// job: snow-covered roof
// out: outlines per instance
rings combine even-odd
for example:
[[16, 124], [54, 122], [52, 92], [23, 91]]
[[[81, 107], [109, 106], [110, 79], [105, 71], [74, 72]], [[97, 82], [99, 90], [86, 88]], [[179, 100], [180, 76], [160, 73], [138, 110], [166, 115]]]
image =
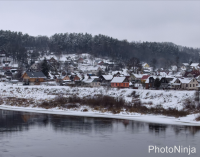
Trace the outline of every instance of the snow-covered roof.
[[177, 79], [178, 78], [173, 78], [172, 82], [171, 80], [170, 83], [174, 83]]
[[128, 69], [122, 69], [124, 70], [120, 73], [123, 74], [125, 76], [130, 76], [129, 72], [128, 74]]
[[141, 79], [143, 76], [143, 74], [132, 74], [136, 77], [134, 78], [138, 78]]
[[181, 63], [185, 66], [189, 66], [189, 64], [187, 63]]
[[90, 76], [90, 78], [95, 79], [96, 78], [100, 78], [97, 76]]
[[127, 77], [114, 77], [111, 82], [112, 83], [122, 83], [125, 79]]
[[195, 67], [199, 65], [199, 63], [193, 63], [189, 66]]
[[114, 75], [101, 75], [103, 76], [105, 80], [112, 80], [113, 76]]
[[90, 79], [85, 80], [82, 82], [89, 83], [94, 82], [92, 81], [96, 78], [92, 78]]
[[180, 82], [183, 83], [189, 83], [194, 79], [192, 78], [186, 78], [182, 79], [184, 78], [179, 78]]

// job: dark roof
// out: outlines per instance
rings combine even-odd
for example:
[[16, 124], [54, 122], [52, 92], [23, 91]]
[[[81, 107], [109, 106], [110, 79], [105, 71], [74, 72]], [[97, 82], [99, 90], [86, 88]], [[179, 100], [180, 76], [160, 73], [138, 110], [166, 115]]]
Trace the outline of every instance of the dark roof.
[[100, 82], [99, 78], [95, 78], [92, 82]]
[[44, 72], [26, 72], [29, 77], [32, 78], [46, 78], [46, 76], [42, 73]]

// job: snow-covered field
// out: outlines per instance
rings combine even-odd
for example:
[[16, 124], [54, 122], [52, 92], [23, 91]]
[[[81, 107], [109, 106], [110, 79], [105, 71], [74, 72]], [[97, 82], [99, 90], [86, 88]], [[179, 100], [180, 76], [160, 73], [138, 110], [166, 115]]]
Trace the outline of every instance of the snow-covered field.
[[[0, 97], [7, 97], [28, 98], [26, 99], [32, 98], [36, 101], [43, 100], [49, 100], [55, 97], [60, 94], [64, 96], [76, 95], [80, 97], [85, 97], [99, 95], [99, 94], [108, 95], [115, 97], [123, 97], [127, 101], [133, 101], [131, 94], [134, 90], [143, 104], [147, 103], [147, 106], [151, 106], [161, 105], [165, 108], [171, 107], [181, 109], [184, 107], [182, 105], [185, 98], [193, 98], [195, 91], [174, 91], [154, 90], [132, 89], [119, 89], [113, 88], [107, 89], [102, 87], [98, 88], [73, 88], [62, 86], [23, 86], [11, 85], [3, 83], [0, 83]], [[200, 122], [193, 121], [197, 115], [189, 115], [186, 117], [177, 118], [171, 117], [161, 116], [147, 115], [143, 115], [136, 113], [131, 114], [126, 112], [118, 114], [106, 113], [101, 113], [98, 111], [94, 111], [88, 108], [88, 112], [82, 112], [83, 107], [78, 110], [70, 109], [66, 109], [62, 110], [57, 108], [51, 109], [45, 109], [29, 107], [19, 107], [9, 106], [5, 104], [0, 105], [0, 109], [20, 110], [22, 111], [35, 112], [56, 114], [71, 115], [81, 116], [100, 117], [116, 118], [123, 119], [127, 119], [150, 122], [171, 124], [192, 125], [200, 125]], [[152, 103], [152, 105], [148, 105]]]

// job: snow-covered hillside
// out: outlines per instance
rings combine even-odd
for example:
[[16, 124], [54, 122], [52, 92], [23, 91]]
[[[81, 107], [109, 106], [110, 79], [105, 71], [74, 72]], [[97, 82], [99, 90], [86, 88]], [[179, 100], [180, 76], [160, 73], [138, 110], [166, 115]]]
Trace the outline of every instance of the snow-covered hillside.
[[3, 97], [7, 97], [28, 98], [32, 98], [36, 100], [45, 99], [50, 99], [60, 94], [64, 96], [76, 95], [80, 97], [85, 97], [99, 95], [99, 94], [108, 95], [115, 97], [122, 97], [127, 101], [131, 102], [135, 99], [131, 95], [132, 92], [135, 91], [135, 95], [139, 95], [139, 98], [143, 104], [145, 104], [148, 106], [162, 105], [165, 108], [171, 107], [174, 108], [182, 109], [182, 106], [184, 99], [189, 98], [194, 98], [194, 95], [195, 91], [177, 91], [172, 90], [170, 91], [158, 90], [154, 90], [132, 89], [123, 89], [109, 88], [109, 89], [101, 87], [99, 88], [85, 88], [87, 87], [72, 88], [64, 86], [27, 86], [7, 85], [1, 82], [0, 87], [0, 95]]

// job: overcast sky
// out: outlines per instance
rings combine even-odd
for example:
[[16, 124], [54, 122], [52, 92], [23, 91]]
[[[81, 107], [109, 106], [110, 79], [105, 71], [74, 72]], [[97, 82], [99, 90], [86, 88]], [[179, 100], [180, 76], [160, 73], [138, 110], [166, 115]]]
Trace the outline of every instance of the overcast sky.
[[34, 36], [41, 35], [45, 35], [50, 36], [56, 33], [75, 32], [90, 33], [94, 35], [101, 34], [107, 35], [121, 40], [126, 39], [129, 41], [146, 41], [171, 42], [180, 45], [200, 48], [200, 1], [154, 1], [107, 1], [102, 1], [41, 1], [27, 1], [29, 2], [21, 1], [0, 1], [0, 29], [15, 31], [20, 31], [23, 33], [27, 33]]

